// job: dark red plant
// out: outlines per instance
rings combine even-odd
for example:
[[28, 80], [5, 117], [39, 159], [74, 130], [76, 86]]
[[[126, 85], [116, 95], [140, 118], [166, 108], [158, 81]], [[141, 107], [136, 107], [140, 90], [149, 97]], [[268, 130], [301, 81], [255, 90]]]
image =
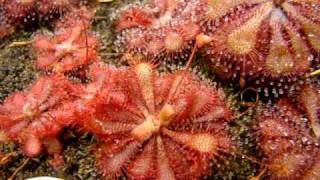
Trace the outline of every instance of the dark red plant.
[[[317, 136], [310, 134], [309, 124], [314, 131], [313, 119], [305, 119], [302, 112], [298, 109], [287, 99], [281, 99], [273, 108], [266, 108], [262, 115], [258, 115], [258, 126], [257, 131], [259, 135], [259, 147], [261, 148], [264, 159], [263, 158], [263, 163], [269, 171], [268, 177], [272, 179], [316, 179], [319, 177], [319, 173], [315, 170], [319, 165], [319, 160], [320, 150], [317, 144], [318, 140]], [[306, 105], [307, 109], [315, 107], [313, 103], [311, 106], [305, 104], [299, 100], [298, 101], [303, 104]], [[317, 130], [315, 135], [317, 135]]]
[[204, 55], [210, 62], [211, 69], [215, 71], [222, 79], [240, 79], [240, 85], [245, 87], [246, 83], [257, 86], [259, 91], [264, 91], [267, 96], [270, 92], [276, 96], [297, 87], [291, 85], [296, 83], [305, 82], [304, 75], [311, 72], [318, 62], [320, 50], [319, 45], [320, 30], [319, 19], [319, 2], [305, 0], [299, 1], [279, 0], [261, 1], [245, 1], [241, 0], [233, 1], [181, 1], [157, 0], [147, 4], [135, 5], [120, 12], [116, 22], [116, 30], [120, 31], [116, 44], [121, 52], [127, 53], [142, 54], [151, 59], [156, 59], [160, 61], [176, 59], [186, 59], [195, 40], [202, 33], [205, 40], [201, 46], [200, 54]]
[[4, 15], [10, 22], [11, 23], [16, 24], [24, 20], [24, 19], [33, 18], [35, 17], [36, 13], [36, 6], [37, 0], [2, 0], [2, 2], [0, 4], [5, 12]]
[[319, 9], [320, 3], [316, 1], [301, 0], [301, 1], [278, 0], [268, 1], [239, 1], [211, 1], [209, 12], [204, 27], [204, 31], [211, 39], [211, 43], [203, 51], [206, 57], [210, 58], [213, 63], [215, 69], [218, 69], [219, 73], [222, 77], [226, 76], [230, 78], [239, 77], [251, 80], [259, 86], [272, 86], [274, 94], [279, 93], [274, 90], [284, 91], [286, 84], [299, 81], [303, 75], [311, 71], [313, 62], [318, 61], [320, 49], [320, 39]]
[[67, 12], [74, 8], [78, 8], [80, 4], [80, 0], [1, 0], [0, 4], [3, 8], [6, 13], [5, 16], [9, 19], [13, 21], [17, 20], [22, 21], [20, 20], [34, 18], [39, 15], [42, 16], [53, 16], [57, 14], [61, 15], [62, 14]]
[[8, 97], [0, 107], [0, 130], [8, 140], [17, 142], [23, 145], [23, 150], [27, 156], [35, 156], [40, 153], [42, 146], [48, 147], [49, 153], [53, 152], [60, 151], [59, 143], [55, 140], [63, 128], [73, 123], [74, 119], [74, 109], [71, 102], [77, 97], [76, 94], [77, 90], [81, 89], [78, 85], [73, 84], [63, 77], [59, 76], [40, 77], [27, 92], [17, 92]]
[[[8, 32], [8, 28], [2, 25], [6, 25], [14, 27], [20, 27], [34, 22], [38, 20], [52, 20], [57, 17], [63, 17], [64, 14], [68, 14], [71, 12], [78, 11], [83, 8], [82, 5], [81, 0], [0, 0], [0, 21], [1, 25], [0, 34], [0, 38], [3, 38], [7, 34], [11, 33], [12, 30]], [[1, 21], [5, 18], [5, 22]]]
[[[180, 179], [186, 178], [197, 179], [206, 175], [210, 170], [210, 159], [230, 152], [232, 143], [227, 131], [228, 127], [227, 123], [231, 118], [231, 113], [224, 100], [224, 93], [209, 86], [195, 76], [185, 71], [180, 71], [170, 74], [159, 75], [154, 70], [151, 64], [141, 63], [129, 68], [111, 72], [108, 70], [104, 71], [94, 70], [100, 75], [94, 77], [105, 77], [110, 78], [103, 82], [111, 82], [106, 91], [100, 90], [100, 95], [90, 96], [90, 92], [88, 97], [96, 97], [93, 101], [85, 101], [87, 110], [83, 118], [85, 128], [100, 138], [96, 152], [98, 165], [106, 179], [117, 177], [124, 174], [133, 179], [146, 179], [150, 178], [171, 179], [175, 178]], [[95, 78], [98, 82], [102, 82], [99, 78]], [[94, 102], [94, 106], [89, 105]]]

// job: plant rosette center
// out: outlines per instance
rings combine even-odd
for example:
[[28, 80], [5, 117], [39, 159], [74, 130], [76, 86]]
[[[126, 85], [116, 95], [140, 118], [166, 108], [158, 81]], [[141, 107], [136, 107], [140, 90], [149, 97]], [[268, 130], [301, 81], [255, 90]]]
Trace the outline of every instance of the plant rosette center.
[[139, 125], [131, 131], [132, 136], [138, 140], [138, 141], [142, 141], [142, 142], [150, 138], [153, 134], [157, 134], [160, 133], [161, 129], [162, 128], [168, 126], [171, 121], [175, 113], [175, 111], [171, 105], [165, 105], [161, 110], [157, 116], [150, 115], [146, 117], [146, 118], [143, 123]]

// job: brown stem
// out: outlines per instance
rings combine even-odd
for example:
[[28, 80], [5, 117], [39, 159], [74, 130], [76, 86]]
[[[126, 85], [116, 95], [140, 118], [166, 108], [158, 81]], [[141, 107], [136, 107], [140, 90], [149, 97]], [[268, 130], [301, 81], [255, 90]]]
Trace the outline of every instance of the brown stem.
[[193, 46], [192, 52], [188, 60], [184, 69], [186, 69], [190, 68], [191, 65], [195, 55], [195, 53], [197, 49], [197, 43], [195, 43], [194, 48]]
[[10, 159], [11, 158], [18, 155], [16, 152], [12, 152], [5, 155], [5, 156], [1, 158], [0, 163], [0, 165], [3, 165], [7, 163]]
[[113, 2], [113, 0], [98, 0], [99, 3], [108, 3]]
[[8, 179], [9, 180], [14, 180], [14, 179], [18, 172], [22, 170], [27, 164], [30, 160], [30, 158], [27, 158], [14, 172]]
[[306, 78], [317, 76], [319, 76], [320, 74], [320, 69], [316, 70], [312, 72], [311, 73], [306, 75]]
[[35, 40], [30, 40], [28, 41], [21, 41], [13, 42], [7, 47], [11, 48], [25, 46], [33, 43], [34, 41]]
[[248, 180], [260, 180], [262, 176], [263, 176], [267, 169], [268, 168], [264, 168], [258, 175], [251, 178]]

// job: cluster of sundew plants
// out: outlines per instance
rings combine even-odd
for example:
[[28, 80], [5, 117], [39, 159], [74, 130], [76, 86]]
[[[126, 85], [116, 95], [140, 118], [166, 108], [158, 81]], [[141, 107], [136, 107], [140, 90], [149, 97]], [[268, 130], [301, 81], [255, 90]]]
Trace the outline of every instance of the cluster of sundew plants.
[[269, 0], [245, 1], [239, 0], [229, 1], [197, 0], [199, 1], [150, 1], [146, 3], [127, 6], [120, 11], [116, 19], [117, 23], [116, 28], [118, 35], [116, 43], [120, 52], [142, 55], [150, 59], [159, 61], [181, 59], [188, 57], [197, 37], [201, 41], [198, 53], [210, 62], [211, 69], [216, 72], [222, 80], [239, 80], [239, 84], [244, 87], [247, 81], [251, 86], [256, 86], [258, 91], [277, 96], [284, 94], [297, 88], [294, 84], [305, 83], [305, 75], [316, 69], [319, 59], [319, 2], [306, 0], [299, 1], [289, 0]]
[[[33, 40], [36, 54], [36, 66], [42, 73], [32, 85], [23, 92], [14, 93], [6, 99], [0, 109], [1, 140], [13, 141], [19, 144], [22, 151], [26, 156], [34, 157], [43, 152], [52, 156], [51, 166], [56, 167], [63, 165], [63, 147], [59, 140], [63, 135], [63, 130], [76, 127], [78, 133], [90, 132], [97, 140], [97, 144], [93, 149], [98, 170], [104, 179], [116, 179], [122, 177], [133, 179], [194, 179], [209, 178], [219, 163], [229, 156], [239, 155], [260, 166], [261, 173], [252, 179], [258, 179], [263, 177], [277, 179], [317, 179], [319, 175], [316, 169], [319, 165], [318, 155], [319, 117], [319, 90], [312, 77], [318, 71], [312, 72], [317, 64], [319, 40], [318, 24], [319, 1], [230, 1], [176, 1], [162, 0], [141, 4], [130, 5], [117, 12], [115, 23], [115, 33], [121, 33], [116, 44], [123, 58], [131, 66], [117, 67], [103, 63], [97, 55], [99, 44], [97, 38], [90, 30], [92, 15], [85, 8], [72, 9], [71, 13], [55, 25], [53, 35], [39, 33]], [[213, 64], [205, 68], [223, 79], [239, 78], [240, 87], [247, 88], [241, 92], [233, 92], [241, 97], [249, 90], [256, 92], [263, 90], [266, 96], [269, 90], [277, 95], [287, 96], [288, 91], [301, 106], [295, 108], [291, 101], [273, 99], [280, 103], [268, 105], [262, 114], [257, 113], [255, 118], [245, 115], [252, 110], [256, 110], [257, 102], [240, 102], [236, 103], [250, 108], [243, 112], [233, 112], [230, 103], [226, 98], [222, 88], [190, 71], [191, 63], [198, 63], [199, 59], [194, 60], [196, 55], [201, 55]], [[242, 153], [235, 139], [242, 139], [232, 133], [233, 125], [246, 126], [244, 118], [250, 118], [255, 124], [249, 138], [256, 138], [261, 157], [250, 157]], [[181, 68], [169, 67], [170, 71], [162, 72], [157, 71], [157, 64], [165, 61], [164, 66], [180, 61], [187, 64]], [[70, 81], [70, 73], [83, 80], [82, 83]], [[278, 134], [272, 131], [278, 129]]]

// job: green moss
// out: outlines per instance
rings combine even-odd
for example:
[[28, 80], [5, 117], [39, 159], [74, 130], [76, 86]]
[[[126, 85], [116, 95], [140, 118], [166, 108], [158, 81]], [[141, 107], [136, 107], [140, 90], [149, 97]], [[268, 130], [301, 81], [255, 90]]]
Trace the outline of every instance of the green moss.
[[[16, 91], [24, 89], [36, 76], [36, 72], [34, 62], [35, 57], [32, 54], [30, 50], [30, 46], [24, 46], [12, 48], [8, 48], [8, 44], [3, 44], [3, 48], [0, 51], [0, 101], [4, 100], [10, 93]], [[18, 41], [22, 41], [29, 40], [25, 37], [30, 37], [29, 33], [22, 34], [20, 37], [15, 40]]]
[[[69, 178], [84, 180], [98, 180], [100, 179], [99, 174], [95, 165], [95, 159], [93, 151], [94, 149], [95, 144], [95, 140], [92, 136], [88, 134], [84, 134], [84, 135], [80, 137], [80, 139], [73, 143], [71, 142], [70, 141], [66, 149], [63, 153], [65, 161], [64, 170], [65, 173], [67, 173]], [[74, 137], [74, 138], [70, 140], [73, 141], [78, 137]]]
[[253, 135], [251, 131], [250, 125], [251, 124], [247, 122], [252, 120], [250, 116], [245, 116], [245, 117], [232, 123], [230, 131], [231, 131], [233, 141], [235, 144], [235, 152], [230, 155], [227, 154], [218, 160], [214, 160], [212, 169], [213, 169], [212, 175], [209, 179], [225, 179], [230, 180], [235, 179], [244, 180], [254, 176], [259, 173], [259, 154], [256, 149], [256, 142]]
[[245, 158], [234, 156], [233, 156], [221, 161], [214, 161], [215, 165], [213, 167], [212, 175], [208, 178], [206, 179], [215, 180], [220, 180], [222, 179], [227, 180], [231, 180], [235, 179], [240, 180], [246, 180], [255, 175], [256, 173], [256, 169], [257, 169], [256, 165], [251, 163], [250, 161]]

